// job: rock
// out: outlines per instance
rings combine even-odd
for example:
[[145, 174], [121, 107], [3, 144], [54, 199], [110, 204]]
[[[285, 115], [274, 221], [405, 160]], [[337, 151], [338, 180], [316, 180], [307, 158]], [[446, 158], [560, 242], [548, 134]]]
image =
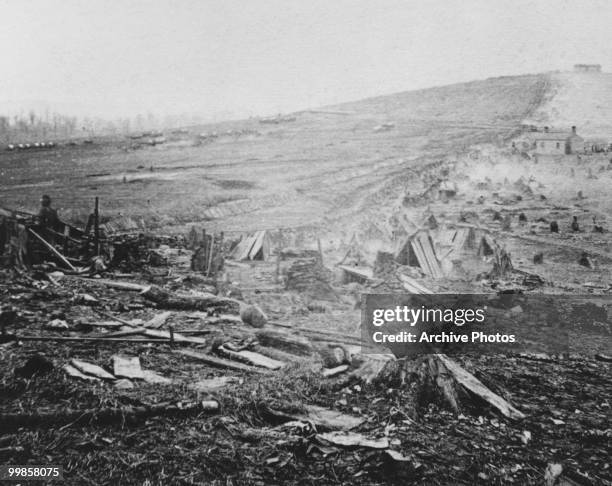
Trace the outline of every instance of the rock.
[[240, 316], [243, 322], [253, 327], [260, 328], [264, 326], [267, 322], [267, 317], [265, 313], [256, 305], [246, 305], [241, 307], [240, 312]]

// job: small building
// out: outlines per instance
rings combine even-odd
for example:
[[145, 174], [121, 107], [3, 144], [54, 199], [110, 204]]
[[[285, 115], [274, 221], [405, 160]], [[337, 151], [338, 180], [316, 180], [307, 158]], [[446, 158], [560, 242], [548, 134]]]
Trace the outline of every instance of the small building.
[[560, 131], [552, 131], [546, 126], [543, 132], [539, 132], [533, 136], [533, 149], [535, 154], [542, 155], [565, 155], [578, 153], [583, 151], [584, 147], [584, 139], [577, 134], [575, 125], [570, 132]]

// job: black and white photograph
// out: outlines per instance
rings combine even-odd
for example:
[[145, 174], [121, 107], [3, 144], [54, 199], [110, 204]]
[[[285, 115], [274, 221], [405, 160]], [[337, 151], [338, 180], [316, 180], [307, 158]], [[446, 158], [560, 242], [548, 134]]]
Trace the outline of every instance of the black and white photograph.
[[183, 486], [454, 485], [612, 486], [612, 2], [603, 0], [0, 0], [0, 484]]

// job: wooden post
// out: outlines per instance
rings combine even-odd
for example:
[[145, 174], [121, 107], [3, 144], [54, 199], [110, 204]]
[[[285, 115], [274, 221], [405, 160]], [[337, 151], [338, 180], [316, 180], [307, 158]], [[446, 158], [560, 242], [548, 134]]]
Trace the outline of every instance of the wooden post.
[[280, 264], [281, 260], [282, 242], [282, 230], [283, 229], [279, 228], [278, 232], [277, 257], [276, 262], [275, 279], [275, 283], [277, 284], [279, 283], [280, 275]]
[[215, 236], [213, 232], [210, 237], [210, 247], [208, 256], [207, 261], [206, 276], [210, 276], [211, 269], [212, 265], [213, 255], [214, 257]]
[[206, 228], [202, 229], [202, 242], [201, 247], [203, 250], [203, 257], [205, 262], [207, 261], [208, 243], [208, 237], [206, 233]]
[[99, 198], [95, 196], [94, 215], [94, 240], [95, 254], [97, 257], [100, 253], [99, 232]]
[[319, 237], [317, 237], [317, 242], [318, 250], [320, 258], [320, 261], [322, 265], [323, 263], [323, 254], [322, 249], [321, 242]]

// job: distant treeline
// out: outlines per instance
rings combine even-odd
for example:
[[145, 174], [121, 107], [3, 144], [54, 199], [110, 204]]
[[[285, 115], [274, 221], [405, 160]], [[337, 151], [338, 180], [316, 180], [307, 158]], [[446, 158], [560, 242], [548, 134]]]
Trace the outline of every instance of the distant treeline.
[[181, 115], [157, 117], [152, 114], [143, 115], [139, 114], [132, 118], [121, 118], [114, 120], [109, 120], [101, 118], [78, 117], [46, 112], [41, 114], [34, 111], [30, 111], [26, 114], [13, 115], [9, 116], [0, 114], [0, 142], [14, 144], [39, 141], [50, 141], [82, 137], [126, 134], [146, 130], [158, 130], [199, 124], [203, 122], [202, 117], [195, 115]]

